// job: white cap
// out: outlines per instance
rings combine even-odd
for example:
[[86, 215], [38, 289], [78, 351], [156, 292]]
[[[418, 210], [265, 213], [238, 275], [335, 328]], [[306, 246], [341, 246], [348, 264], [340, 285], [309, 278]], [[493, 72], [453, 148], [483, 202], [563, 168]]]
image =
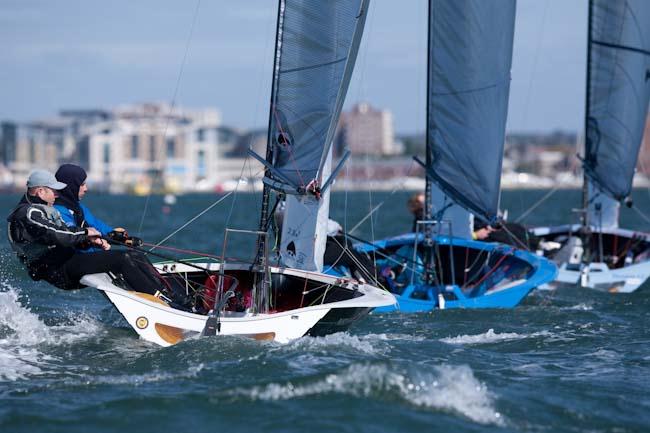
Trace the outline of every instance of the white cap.
[[27, 181], [27, 187], [30, 188], [41, 186], [47, 187], [56, 190], [61, 190], [65, 188], [67, 184], [57, 181], [55, 175], [46, 170], [38, 169], [33, 171], [32, 171]]

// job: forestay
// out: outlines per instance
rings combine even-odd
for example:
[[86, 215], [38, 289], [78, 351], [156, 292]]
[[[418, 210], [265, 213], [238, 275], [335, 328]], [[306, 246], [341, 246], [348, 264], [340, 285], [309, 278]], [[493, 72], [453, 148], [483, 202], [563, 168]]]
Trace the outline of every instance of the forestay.
[[622, 200], [630, 194], [639, 148], [643, 135], [650, 92], [650, 0], [591, 0], [590, 5], [589, 40], [586, 129], [586, 148], [584, 166], [586, 175], [601, 189], [615, 199]]
[[483, 219], [495, 220], [499, 206], [500, 184], [510, 81], [515, 15], [515, 0], [498, 1], [498, 5], [482, 0], [429, 0], [429, 53], [427, 134], [429, 159], [428, 174], [449, 197]]

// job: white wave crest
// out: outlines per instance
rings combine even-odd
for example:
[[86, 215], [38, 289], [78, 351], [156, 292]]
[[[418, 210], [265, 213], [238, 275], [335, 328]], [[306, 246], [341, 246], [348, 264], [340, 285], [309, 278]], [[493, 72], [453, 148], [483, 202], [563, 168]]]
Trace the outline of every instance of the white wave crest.
[[498, 333], [494, 332], [494, 329], [490, 328], [487, 332], [475, 335], [459, 335], [455, 337], [449, 337], [440, 339], [439, 341], [449, 344], [460, 345], [485, 344], [497, 342], [501, 341], [516, 340], [534, 337], [547, 336], [552, 335], [547, 331], [542, 331], [529, 334], [507, 333]]
[[491, 328], [485, 333], [474, 335], [459, 335], [455, 337], [449, 337], [440, 339], [439, 341], [450, 344], [482, 344], [500, 341], [521, 339], [526, 338], [526, 335], [515, 333], [497, 333]]
[[491, 396], [486, 387], [474, 377], [472, 370], [467, 366], [442, 366], [435, 368], [435, 373], [402, 374], [392, 371], [385, 365], [353, 365], [342, 371], [330, 374], [324, 378], [311, 383], [295, 384], [291, 382], [282, 384], [272, 383], [262, 387], [234, 390], [231, 395], [242, 396], [256, 400], [285, 400], [329, 393], [337, 393], [366, 398], [387, 393], [395, 394], [403, 401], [421, 408], [437, 410], [459, 414], [475, 422], [483, 424], [503, 424], [503, 420], [499, 412], [494, 409]]
[[579, 304], [572, 306], [563, 308], [566, 310], [572, 310], [585, 311], [589, 311], [593, 310], [593, 307], [592, 306], [585, 303], [579, 303]]
[[306, 350], [341, 347], [347, 347], [359, 352], [370, 355], [384, 353], [387, 348], [374, 345], [370, 338], [351, 335], [346, 332], [341, 332], [319, 337], [305, 337], [297, 339], [282, 347], [288, 350]]
[[368, 334], [361, 337], [365, 340], [391, 341], [396, 340], [405, 340], [415, 342], [420, 341], [424, 341], [427, 339], [421, 336], [416, 336], [408, 334], [390, 333], [391, 334], [381, 333], [379, 334]]

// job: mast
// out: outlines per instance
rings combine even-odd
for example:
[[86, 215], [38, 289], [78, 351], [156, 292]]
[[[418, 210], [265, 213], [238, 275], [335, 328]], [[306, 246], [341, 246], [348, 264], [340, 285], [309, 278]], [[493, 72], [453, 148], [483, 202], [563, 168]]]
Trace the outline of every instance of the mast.
[[[265, 159], [271, 166], [273, 163], [273, 112], [276, 99], [277, 82], [279, 78], [279, 62], [282, 33], [282, 24], [285, 7], [285, 0], [279, 0], [276, 27], [276, 36], [273, 65], [273, 74], [270, 103], [266, 153]], [[259, 232], [268, 232], [269, 207], [271, 188], [265, 183], [263, 187], [263, 194], [259, 225]], [[258, 246], [258, 250], [255, 264], [263, 266], [265, 259], [266, 235], [260, 234], [257, 242]], [[269, 168], [265, 168], [265, 177], [270, 177], [271, 175]]]
[[[266, 277], [267, 257], [266, 253], [269, 213], [269, 207], [271, 188], [264, 183], [259, 225], [259, 232], [257, 242], [257, 251], [256, 256], [251, 267], [251, 271], [257, 270], [254, 274], [253, 289], [254, 297], [253, 301], [255, 306], [256, 313], [265, 313], [268, 309], [268, 297], [267, 297], [269, 282]], [[279, 78], [279, 61], [282, 33], [282, 22], [284, 10], [284, 0], [279, 0], [276, 27], [276, 36], [273, 65], [273, 74], [270, 103], [266, 153], [265, 158], [268, 163], [265, 169], [265, 177], [270, 175], [270, 171], [269, 167], [273, 165], [273, 147], [272, 126], [274, 105], [276, 101], [277, 82]]]
[[586, 164], [589, 157], [588, 147], [589, 143], [589, 119], [591, 96], [590, 88], [591, 86], [591, 58], [592, 36], [593, 1], [589, 0], [588, 11], [587, 51], [586, 65], [587, 63], [586, 81], [585, 112], [584, 123], [584, 146], [583, 165], [582, 207], [581, 214], [581, 229], [584, 253], [583, 259], [588, 258], [590, 254], [589, 223], [588, 217], [589, 199], [589, 179], [587, 175]]
[[[429, 0], [428, 5], [428, 17], [427, 64], [427, 85], [426, 108], [425, 143], [425, 160], [426, 168], [431, 167], [432, 162], [432, 153], [430, 135], [430, 117], [432, 114], [430, 108], [430, 94], [432, 90], [431, 80], [432, 76], [431, 63], [432, 37], [432, 26], [433, 0]], [[431, 284], [433, 279], [433, 269], [434, 261], [432, 231], [431, 224], [424, 224], [425, 238], [425, 279], [427, 283]], [[423, 215], [424, 221], [430, 221], [432, 217], [432, 194], [433, 180], [425, 172], [425, 193]]]
[[592, 34], [592, 14], [593, 4], [592, 0], [589, 0], [588, 15], [587, 49], [587, 57], [586, 61], [587, 65], [586, 80], [586, 95], [585, 99], [586, 103], [585, 107], [584, 128], [583, 182], [583, 186], [582, 190], [583, 194], [583, 212], [582, 223], [583, 227], [587, 227], [589, 222], [587, 215], [588, 203], [589, 199], [588, 194], [588, 177], [586, 173], [585, 166], [586, 160], [588, 156], [588, 152], [587, 148], [589, 139], [588, 134], [588, 128], [591, 94], [590, 90], [591, 72], [591, 56]]

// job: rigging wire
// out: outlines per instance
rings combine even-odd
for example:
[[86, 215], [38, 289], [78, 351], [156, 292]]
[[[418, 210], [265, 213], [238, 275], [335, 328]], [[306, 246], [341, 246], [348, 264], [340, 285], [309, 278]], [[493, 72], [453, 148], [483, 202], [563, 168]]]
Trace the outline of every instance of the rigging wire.
[[[405, 177], [400, 184], [399, 184], [392, 190], [387, 198], [378, 204], [369, 212], [351, 229], [350, 229], [349, 233], [353, 233], [374, 213], [380, 209], [383, 204], [395, 194], [398, 190], [402, 191], [405, 184], [410, 175], [415, 163], [415, 162], [412, 158], [408, 169]], [[346, 201], [347, 199], [347, 188], [346, 190]]]
[[506, 224], [501, 225], [501, 229], [505, 231], [508, 235], [511, 240], [512, 240], [522, 248], [527, 251], [531, 250], [529, 245], [526, 244], [522, 241], [516, 236], [507, 228]]
[[[549, 1], [547, 0], [544, 5], [539, 35], [535, 49], [533, 59], [532, 71], [526, 92], [524, 106], [522, 113], [522, 121], [523, 129], [527, 128], [528, 114], [530, 105], [530, 101], [533, 87], [533, 83], [535, 78], [538, 67], [538, 62], [540, 54], [543, 38], [545, 31], [547, 12], [549, 4]], [[520, 205], [523, 207], [523, 191], [519, 192]], [[515, 222], [519, 222], [518, 218]]]
[[[173, 112], [176, 105], [176, 100], [188, 54], [190, 45], [193, 35], [200, 7], [201, 0], [197, 0], [188, 37], [186, 41], [185, 48], [173, 94], [169, 115], [166, 121], [163, 133], [163, 141], [165, 140], [169, 126], [171, 122]], [[149, 205], [151, 194], [151, 188], [146, 199], [145, 204], [139, 226], [138, 227], [138, 233], [141, 233], [142, 229]], [[162, 145], [159, 149], [160, 154], [162, 151]], [[160, 171], [157, 175], [160, 176]]]
[[522, 125], [527, 126], [528, 114], [534, 79], [538, 68], [538, 63], [540, 55], [542, 42], [544, 38], [547, 14], [549, 4], [548, 0], [544, 3], [544, 9], [542, 15], [540, 29], [540, 35], [536, 45], [533, 60], [533, 70], [529, 81], [525, 99], [523, 114]]
[[189, 225], [204, 214], [227, 198], [235, 192], [231, 191], [223, 196], [193, 217], [173, 232], [160, 241], [155, 244], [149, 251], [152, 251], [158, 247], [176, 234], [183, 229]]
[[385, 289], [380, 283], [376, 277], [376, 271], [374, 277], [371, 270], [366, 269], [361, 262], [351, 252], [350, 248], [348, 248], [347, 243], [345, 246], [341, 244], [339, 240], [335, 237], [331, 237], [337, 244], [341, 248], [341, 253], [330, 267], [330, 269], [334, 267], [341, 259], [345, 254], [354, 263], [358, 266], [359, 271], [362, 275], [376, 286]]
[[[247, 161], [250, 165], [249, 156], [246, 156], [239, 178], [234, 190], [229, 192], [188, 221], [176, 230], [153, 246], [149, 251], [152, 251], [175, 235], [208, 211], [223, 201], [229, 196], [234, 194], [232, 203], [226, 224], [226, 228], [229, 225], [232, 215], [237, 193], [242, 182]], [[185, 46], [185, 50], [172, 100], [170, 114], [173, 113], [180, 84], [189, 49], [197, 19], [201, 1], [198, 0], [193, 17], [190, 32]], [[138, 230], [140, 232], [147, 212], [151, 191], [147, 196], [145, 206]], [[171, 114], [167, 120], [164, 132], [162, 137], [167, 137], [167, 132], [171, 118]], [[259, 99], [255, 105], [255, 113], [254, 117], [256, 118], [259, 111], [260, 104]], [[260, 75], [260, 83], [259, 87], [261, 92], [263, 81], [262, 73]], [[249, 142], [249, 149], [252, 145], [253, 137], [252, 135]], [[250, 177], [253, 182], [254, 179], [261, 171]], [[263, 38], [266, 42], [266, 49], [268, 46], [268, 38]]]
[[645, 222], [650, 224], [650, 217], [643, 212], [635, 205], [634, 206], [633, 204], [632, 209], [636, 211], [637, 213]]
[[[246, 163], [251, 164], [248, 151], [240, 172], [239, 181], [235, 188], [235, 192], [229, 213], [226, 222], [226, 227], [229, 227], [238, 193], [240, 184], [243, 181]], [[270, 38], [265, 36], [270, 34], [272, 28], [276, 20], [276, 12], [275, 7], [269, 7], [269, 13], [273, 18], [267, 20], [267, 25], [264, 39], [265, 43], [263, 52], [268, 54], [270, 41], [275, 39], [275, 37]], [[267, 67], [269, 62], [270, 56], [266, 56], [263, 62], [263, 67], [260, 69], [259, 74], [258, 95], [262, 95]], [[261, 103], [260, 98], [258, 98], [255, 104], [255, 107], [253, 115], [253, 124], [257, 124]], [[255, 137], [251, 133], [247, 148], [252, 151]], [[254, 182], [254, 178], [249, 181]], [[275, 56], [275, 52], [273, 52], [273, 56]]]
[[[243, 180], [246, 163], [249, 162], [249, 157], [247, 156], [242, 167], [239, 178], [234, 190], [228, 193], [206, 208], [188, 221], [176, 230], [153, 246], [149, 251], [152, 251], [157, 248], [162, 248], [161, 245], [190, 224], [231, 195], [235, 195], [231, 206], [226, 225], [229, 225], [239, 187]], [[200, 0], [198, 0], [193, 17], [190, 32], [185, 46], [185, 50], [174, 92], [171, 107], [170, 114], [173, 113], [180, 84], [190, 45], [194, 31], [200, 6]], [[143, 213], [138, 230], [140, 232], [147, 212], [151, 191], [147, 196]], [[167, 137], [167, 132], [171, 119], [170, 115], [165, 126], [163, 137]], [[255, 119], [258, 115], [260, 103], [255, 104]], [[263, 77], [260, 73], [260, 94], [263, 83]], [[253, 137], [251, 136], [249, 144], [249, 149], [252, 145]], [[266, 47], [268, 47], [268, 38], [263, 38], [266, 42]], [[255, 178], [251, 174], [251, 179]]]
[[[374, 220], [371, 214], [370, 219], [371, 240], [374, 245], [376, 240], [375, 236], [374, 225]], [[373, 249], [374, 278], [375, 282], [378, 278], [377, 273], [376, 259], [377, 257], [376, 250]], [[373, 29], [374, 19], [374, 8], [370, 14], [370, 18], [369, 33]], [[372, 189], [368, 188], [369, 200], [369, 208], [372, 209]], [[369, 156], [368, 152], [366, 152], [366, 173], [369, 174], [368, 170]], [[366, 47], [366, 56], [368, 51], [370, 51], [370, 40]], [[360, 86], [359, 93], [365, 93], [361, 85]], [[362, 73], [362, 83], [363, 81], [363, 77], [365, 74], [365, 67]]]
[[[369, 8], [366, 12], [367, 16], [366, 35], [368, 35], [365, 39], [362, 39], [363, 49], [358, 50], [362, 53], [361, 60], [357, 62], [356, 71], [358, 71], [359, 77], [357, 82], [356, 91], [357, 100], [362, 100], [364, 92], [363, 86], [367, 65], [367, 58], [369, 50], [369, 46], [372, 39], [369, 35], [373, 32], [374, 12], [374, 8], [372, 4], [369, 4]], [[348, 232], [347, 228], [348, 224], [348, 210], [349, 188], [344, 188], [344, 211], [343, 232], [345, 243], [341, 257], [345, 252], [351, 257], [353, 257], [348, 247], [350, 243], [348, 240]], [[373, 281], [377, 281], [376, 266], [376, 259], [373, 251], [373, 266], [375, 269]], [[349, 181], [349, 162], [345, 165], [346, 175], [346, 180]]]
[[536, 202], [531, 206], [517, 218], [514, 222], [519, 224], [523, 220], [533, 211], [560, 189], [560, 185], [556, 185], [556, 186], [544, 195], [541, 199]]

